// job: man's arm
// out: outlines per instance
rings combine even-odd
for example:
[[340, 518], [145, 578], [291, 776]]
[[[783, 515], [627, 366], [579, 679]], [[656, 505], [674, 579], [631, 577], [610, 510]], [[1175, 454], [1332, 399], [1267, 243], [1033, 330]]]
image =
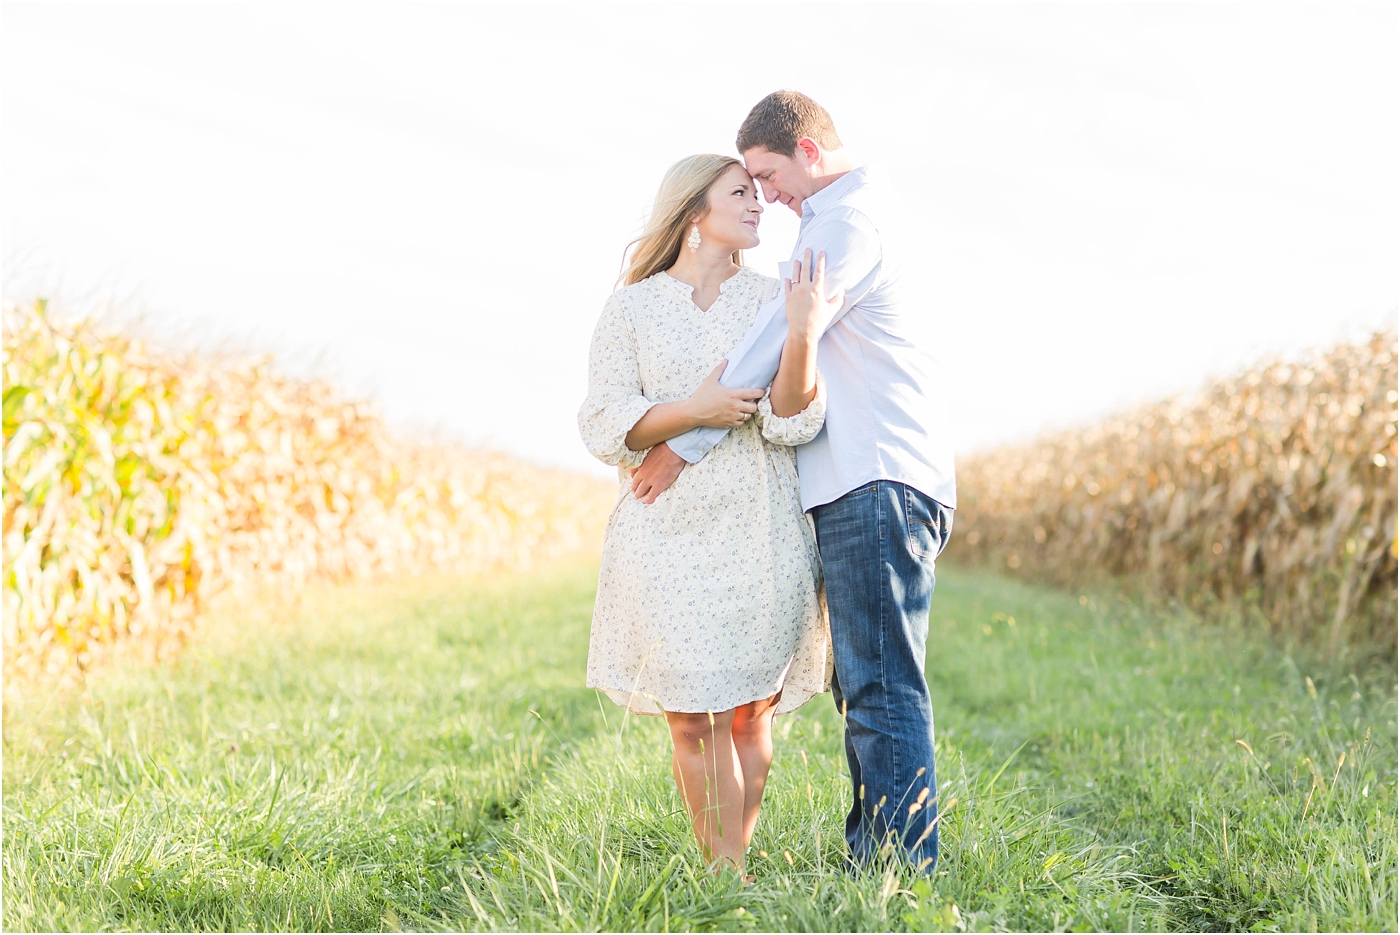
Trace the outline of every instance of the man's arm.
[[[721, 384], [728, 387], [768, 387], [777, 371], [788, 328], [783, 297], [779, 296], [761, 307], [754, 324], [744, 338], [729, 355], [729, 363], [720, 379]], [[721, 428], [701, 427], [666, 441], [666, 445], [688, 462], [693, 463], [700, 461], [729, 430]]]
[[[767, 386], [777, 372], [788, 329], [784, 299], [780, 297], [763, 306], [748, 334], [732, 352], [720, 383], [728, 387], [751, 386]], [[632, 474], [632, 494], [649, 505], [675, 481], [687, 463], [698, 463], [724, 436], [729, 429], [698, 427], [652, 447], [643, 462]], [[743, 384], [743, 378], [754, 375], [755, 383]]]

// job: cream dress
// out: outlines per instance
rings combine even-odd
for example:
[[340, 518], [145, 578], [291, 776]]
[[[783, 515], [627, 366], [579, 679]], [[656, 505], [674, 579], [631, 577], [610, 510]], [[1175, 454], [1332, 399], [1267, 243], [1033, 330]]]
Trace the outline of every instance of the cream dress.
[[751, 326], [761, 305], [779, 294], [779, 281], [743, 268], [721, 285], [719, 297], [707, 312], [694, 305], [691, 287], [663, 272], [615, 292], [607, 301], [594, 332], [590, 351], [588, 395], [579, 412], [580, 433], [589, 451], [605, 463], [619, 466], [620, 493], [607, 527], [591, 633], [587, 683], [638, 714], [722, 711], [784, 691], [778, 712], [791, 711], [830, 686], [829, 634], [818, 594], [820, 566], [812, 525], [801, 509], [794, 446], [813, 440], [823, 425], [825, 386], [805, 411], [788, 418], [775, 417], [765, 396], [755, 417], [728, 433], [702, 461], [685, 467], [674, 484], [649, 506], [631, 496], [630, 477], [647, 453], [626, 448], [624, 437], [653, 404], [686, 399]]

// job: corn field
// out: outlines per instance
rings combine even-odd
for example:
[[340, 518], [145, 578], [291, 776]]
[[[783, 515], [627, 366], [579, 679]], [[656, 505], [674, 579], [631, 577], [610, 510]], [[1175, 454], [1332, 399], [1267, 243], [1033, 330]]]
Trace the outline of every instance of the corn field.
[[[487, 453], [396, 439], [366, 403], [342, 399], [329, 383], [280, 376], [268, 361], [167, 355], [87, 321], [60, 323], [38, 302], [4, 306], [4, 635], [6, 673], [81, 665], [99, 645], [130, 635], [155, 640], [183, 629], [211, 596], [231, 586], [440, 569], [518, 567], [595, 544], [615, 494], [613, 485]], [[1298, 363], [1273, 363], [1215, 383], [1196, 396], [1143, 407], [1092, 427], [961, 461], [954, 559], [1066, 585], [1119, 574], [1197, 607], [1242, 599], [1276, 630], [1313, 639], [1394, 647], [1396, 624], [1396, 337], [1393, 332]]]
[[92, 321], [59, 324], [41, 302], [4, 306], [4, 602], [5, 672], [54, 671], [85, 662], [99, 645], [130, 635], [155, 640], [185, 627], [212, 594], [231, 586], [436, 569], [477, 570], [503, 564], [517, 567], [597, 543], [616, 492], [611, 484], [454, 446], [410, 443], [394, 437], [366, 403], [344, 400], [329, 383], [280, 376], [267, 360], [201, 358], [158, 353], [132, 337], [105, 332]]
[[1286, 635], [1322, 641], [1333, 649], [1349, 644], [1395, 653], [1397, 598], [1397, 353], [1395, 332], [1377, 334], [1366, 344], [1340, 346], [1305, 362], [1275, 362], [1214, 383], [1199, 394], [1136, 409], [1084, 430], [1061, 433], [1032, 444], [984, 453], [959, 464], [960, 492], [954, 558], [1061, 584], [1085, 583], [1105, 574], [1126, 576], [1192, 607], [1245, 606], [1253, 618]]

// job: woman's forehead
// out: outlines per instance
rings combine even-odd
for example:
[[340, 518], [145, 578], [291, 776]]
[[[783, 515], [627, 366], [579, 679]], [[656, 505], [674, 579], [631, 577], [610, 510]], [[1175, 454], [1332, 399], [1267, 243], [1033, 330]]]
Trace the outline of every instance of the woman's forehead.
[[752, 184], [752, 177], [743, 165], [737, 163], [730, 166], [729, 168], [721, 178], [721, 182], [728, 184], [739, 182], [750, 185]]

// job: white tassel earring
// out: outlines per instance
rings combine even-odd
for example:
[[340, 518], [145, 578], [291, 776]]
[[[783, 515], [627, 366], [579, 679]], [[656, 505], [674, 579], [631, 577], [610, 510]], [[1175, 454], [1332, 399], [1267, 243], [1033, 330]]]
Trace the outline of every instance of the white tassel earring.
[[701, 236], [697, 226], [693, 224], [692, 230], [687, 240], [687, 244], [691, 253], [695, 255], [701, 242]]

